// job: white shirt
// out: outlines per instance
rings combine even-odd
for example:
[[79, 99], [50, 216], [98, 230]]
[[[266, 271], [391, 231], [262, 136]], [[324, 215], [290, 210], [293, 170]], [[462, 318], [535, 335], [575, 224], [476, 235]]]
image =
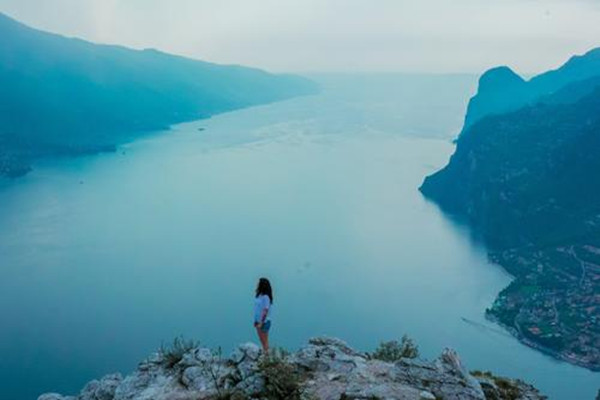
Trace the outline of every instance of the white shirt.
[[266, 309], [267, 311], [265, 320], [269, 319], [271, 308], [271, 302], [268, 296], [263, 294], [255, 298], [254, 311], [254, 322], [263, 322], [261, 321], [263, 310]]

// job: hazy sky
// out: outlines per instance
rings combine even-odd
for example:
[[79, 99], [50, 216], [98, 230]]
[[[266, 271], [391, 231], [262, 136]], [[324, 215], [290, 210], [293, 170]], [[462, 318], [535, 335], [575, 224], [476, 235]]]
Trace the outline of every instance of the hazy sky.
[[479, 72], [488, 67], [505, 64], [523, 73], [534, 72], [558, 66], [572, 54], [584, 52], [600, 45], [600, 0], [237, 0], [0, 0], [0, 11], [38, 28], [97, 42], [120, 44], [136, 48], [152, 47], [170, 52], [216, 62], [252, 65], [274, 71], [374, 71], [433, 72]]

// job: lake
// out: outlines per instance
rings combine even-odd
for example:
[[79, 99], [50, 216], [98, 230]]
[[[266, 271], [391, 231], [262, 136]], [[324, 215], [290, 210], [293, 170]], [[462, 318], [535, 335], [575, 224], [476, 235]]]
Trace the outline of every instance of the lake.
[[426, 175], [444, 166], [453, 150], [452, 139], [461, 127], [467, 101], [476, 88], [476, 76], [462, 76], [381, 75], [322, 75], [313, 77], [323, 85], [321, 94], [233, 112], [155, 132], [120, 147], [116, 153], [73, 159], [44, 160], [30, 175], [15, 181], [0, 181], [0, 313], [3, 322], [0, 331], [0, 399], [31, 400], [44, 391], [75, 393], [89, 380], [117, 370], [126, 373], [151, 352], [180, 334], [228, 351], [239, 342], [256, 341], [252, 320], [253, 291], [258, 277], [269, 276], [274, 286], [273, 344], [296, 349], [315, 335], [339, 336], [358, 349], [371, 350], [382, 340], [398, 339], [405, 333], [416, 340], [424, 357], [437, 357], [445, 346], [456, 348], [469, 369], [482, 369], [530, 381], [554, 399], [592, 399], [600, 385], [600, 375], [555, 360], [525, 346], [484, 318], [484, 311], [511, 278], [503, 269], [487, 262], [485, 249], [470, 238], [469, 231], [445, 216], [416, 190]]

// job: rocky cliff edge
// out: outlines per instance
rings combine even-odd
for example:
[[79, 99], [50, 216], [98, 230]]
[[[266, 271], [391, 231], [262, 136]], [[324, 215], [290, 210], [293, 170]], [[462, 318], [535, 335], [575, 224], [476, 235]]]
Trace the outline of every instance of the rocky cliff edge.
[[434, 361], [406, 358], [400, 358], [394, 362], [382, 361], [369, 354], [356, 351], [339, 339], [320, 337], [311, 339], [307, 345], [294, 353], [275, 351], [268, 357], [264, 357], [256, 345], [249, 343], [238, 346], [228, 357], [224, 357], [217, 351], [199, 347], [191, 347], [177, 354], [162, 351], [154, 354], [140, 364], [134, 372], [125, 377], [115, 373], [89, 382], [77, 396], [67, 396], [51, 393], [41, 395], [37, 400], [220, 400], [269, 399], [326, 400], [377, 399], [428, 400], [443, 399], [454, 400], [521, 399], [536, 400], [545, 398], [533, 387], [521, 381], [495, 377], [491, 373], [468, 372], [455, 351], [447, 349]]

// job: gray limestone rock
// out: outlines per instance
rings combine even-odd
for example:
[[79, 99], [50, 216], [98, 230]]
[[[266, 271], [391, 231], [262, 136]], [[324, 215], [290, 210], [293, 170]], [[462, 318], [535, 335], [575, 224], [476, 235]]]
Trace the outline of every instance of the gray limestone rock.
[[[368, 355], [353, 349], [340, 339], [323, 337], [311, 338], [306, 346], [287, 356], [280, 355], [279, 361], [286, 364], [285, 370], [295, 375], [303, 398], [319, 400], [362, 399], [403, 400], [432, 400], [439, 398], [450, 400], [486, 400], [486, 393], [499, 393], [493, 380], [482, 377], [476, 378], [470, 374], [455, 351], [446, 349], [438, 359], [432, 362], [416, 359], [402, 359], [394, 363], [373, 359]], [[43, 394], [38, 400], [210, 400], [226, 394], [235, 399], [265, 398], [265, 391], [274, 384], [261, 368], [261, 351], [255, 344], [247, 343], [236, 347], [229, 356], [222, 358], [205, 348], [197, 348], [187, 351], [178, 363], [171, 367], [161, 359], [161, 354], [154, 354], [140, 364], [136, 370], [124, 378], [116, 374], [89, 382], [77, 397], [66, 397], [53, 393]], [[534, 388], [516, 380], [522, 389], [520, 400], [539, 400], [543, 398]]]

